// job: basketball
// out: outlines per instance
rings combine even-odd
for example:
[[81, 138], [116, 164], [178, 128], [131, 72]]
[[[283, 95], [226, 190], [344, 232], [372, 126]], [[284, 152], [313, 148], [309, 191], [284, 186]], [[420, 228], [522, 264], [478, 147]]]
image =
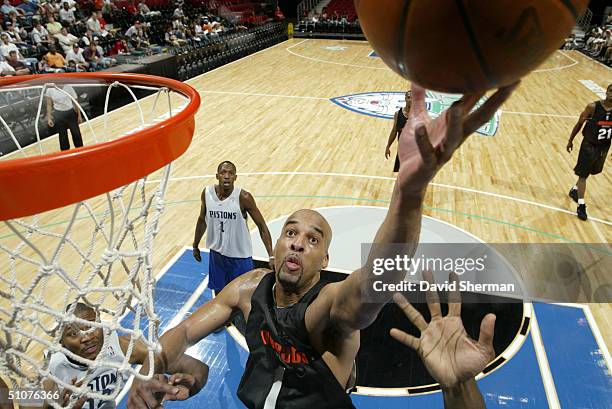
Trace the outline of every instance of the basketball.
[[478, 92], [511, 84], [536, 68], [560, 47], [587, 6], [588, 0], [416, 0], [355, 0], [355, 6], [363, 32], [373, 48], [391, 69], [405, 78], [432, 90], [454, 93]]

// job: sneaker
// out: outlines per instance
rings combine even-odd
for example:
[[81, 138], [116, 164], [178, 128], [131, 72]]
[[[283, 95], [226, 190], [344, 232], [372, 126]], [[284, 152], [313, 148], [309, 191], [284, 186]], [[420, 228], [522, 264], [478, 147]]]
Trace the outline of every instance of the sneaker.
[[574, 202], [578, 203], [578, 194], [577, 189], [573, 188], [569, 191], [569, 196]]
[[577, 215], [580, 220], [585, 221], [586, 221], [588, 217], [587, 218], [586, 205], [584, 204], [580, 204], [577, 209]]

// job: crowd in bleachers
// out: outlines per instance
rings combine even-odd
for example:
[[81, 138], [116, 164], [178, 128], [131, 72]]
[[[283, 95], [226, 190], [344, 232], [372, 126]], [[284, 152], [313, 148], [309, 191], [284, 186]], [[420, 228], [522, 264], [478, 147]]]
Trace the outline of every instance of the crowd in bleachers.
[[346, 34], [361, 35], [362, 33], [354, 5], [352, 0], [332, 0], [327, 6], [323, 7], [320, 13], [315, 10], [306, 11], [297, 26], [297, 32], [308, 33]]
[[604, 64], [612, 67], [612, 11], [603, 19], [602, 24], [591, 27], [584, 35], [574, 34], [566, 40], [565, 49], [577, 49]]
[[257, 12], [257, 4], [241, 0], [140, 0], [41, 0], [4, 0], [0, 9], [0, 76], [83, 71], [95, 71], [115, 65], [119, 55], [143, 56], [201, 44], [215, 43], [222, 36], [262, 24], [270, 20], [265, 14]]

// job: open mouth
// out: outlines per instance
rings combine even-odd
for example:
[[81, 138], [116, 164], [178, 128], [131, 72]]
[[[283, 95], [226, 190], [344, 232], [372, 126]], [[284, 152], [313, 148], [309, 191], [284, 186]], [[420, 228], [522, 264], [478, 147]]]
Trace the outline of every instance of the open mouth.
[[301, 267], [301, 263], [299, 258], [293, 255], [292, 255], [285, 257], [285, 264], [286, 268], [290, 271], [296, 271], [300, 269]]

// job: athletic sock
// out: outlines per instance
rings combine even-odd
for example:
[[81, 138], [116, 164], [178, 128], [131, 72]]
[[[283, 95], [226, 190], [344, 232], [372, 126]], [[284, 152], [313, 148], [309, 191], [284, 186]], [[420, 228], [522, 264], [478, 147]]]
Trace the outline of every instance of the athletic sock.
[[573, 190], [577, 190], [577, 188], [578, 190], [577, 185], [575, 185], [570, 189]]
[[578, 199], [578, 203], [579, 205], [583, 205], [585, 204], [585, 200], [583, 199]]

